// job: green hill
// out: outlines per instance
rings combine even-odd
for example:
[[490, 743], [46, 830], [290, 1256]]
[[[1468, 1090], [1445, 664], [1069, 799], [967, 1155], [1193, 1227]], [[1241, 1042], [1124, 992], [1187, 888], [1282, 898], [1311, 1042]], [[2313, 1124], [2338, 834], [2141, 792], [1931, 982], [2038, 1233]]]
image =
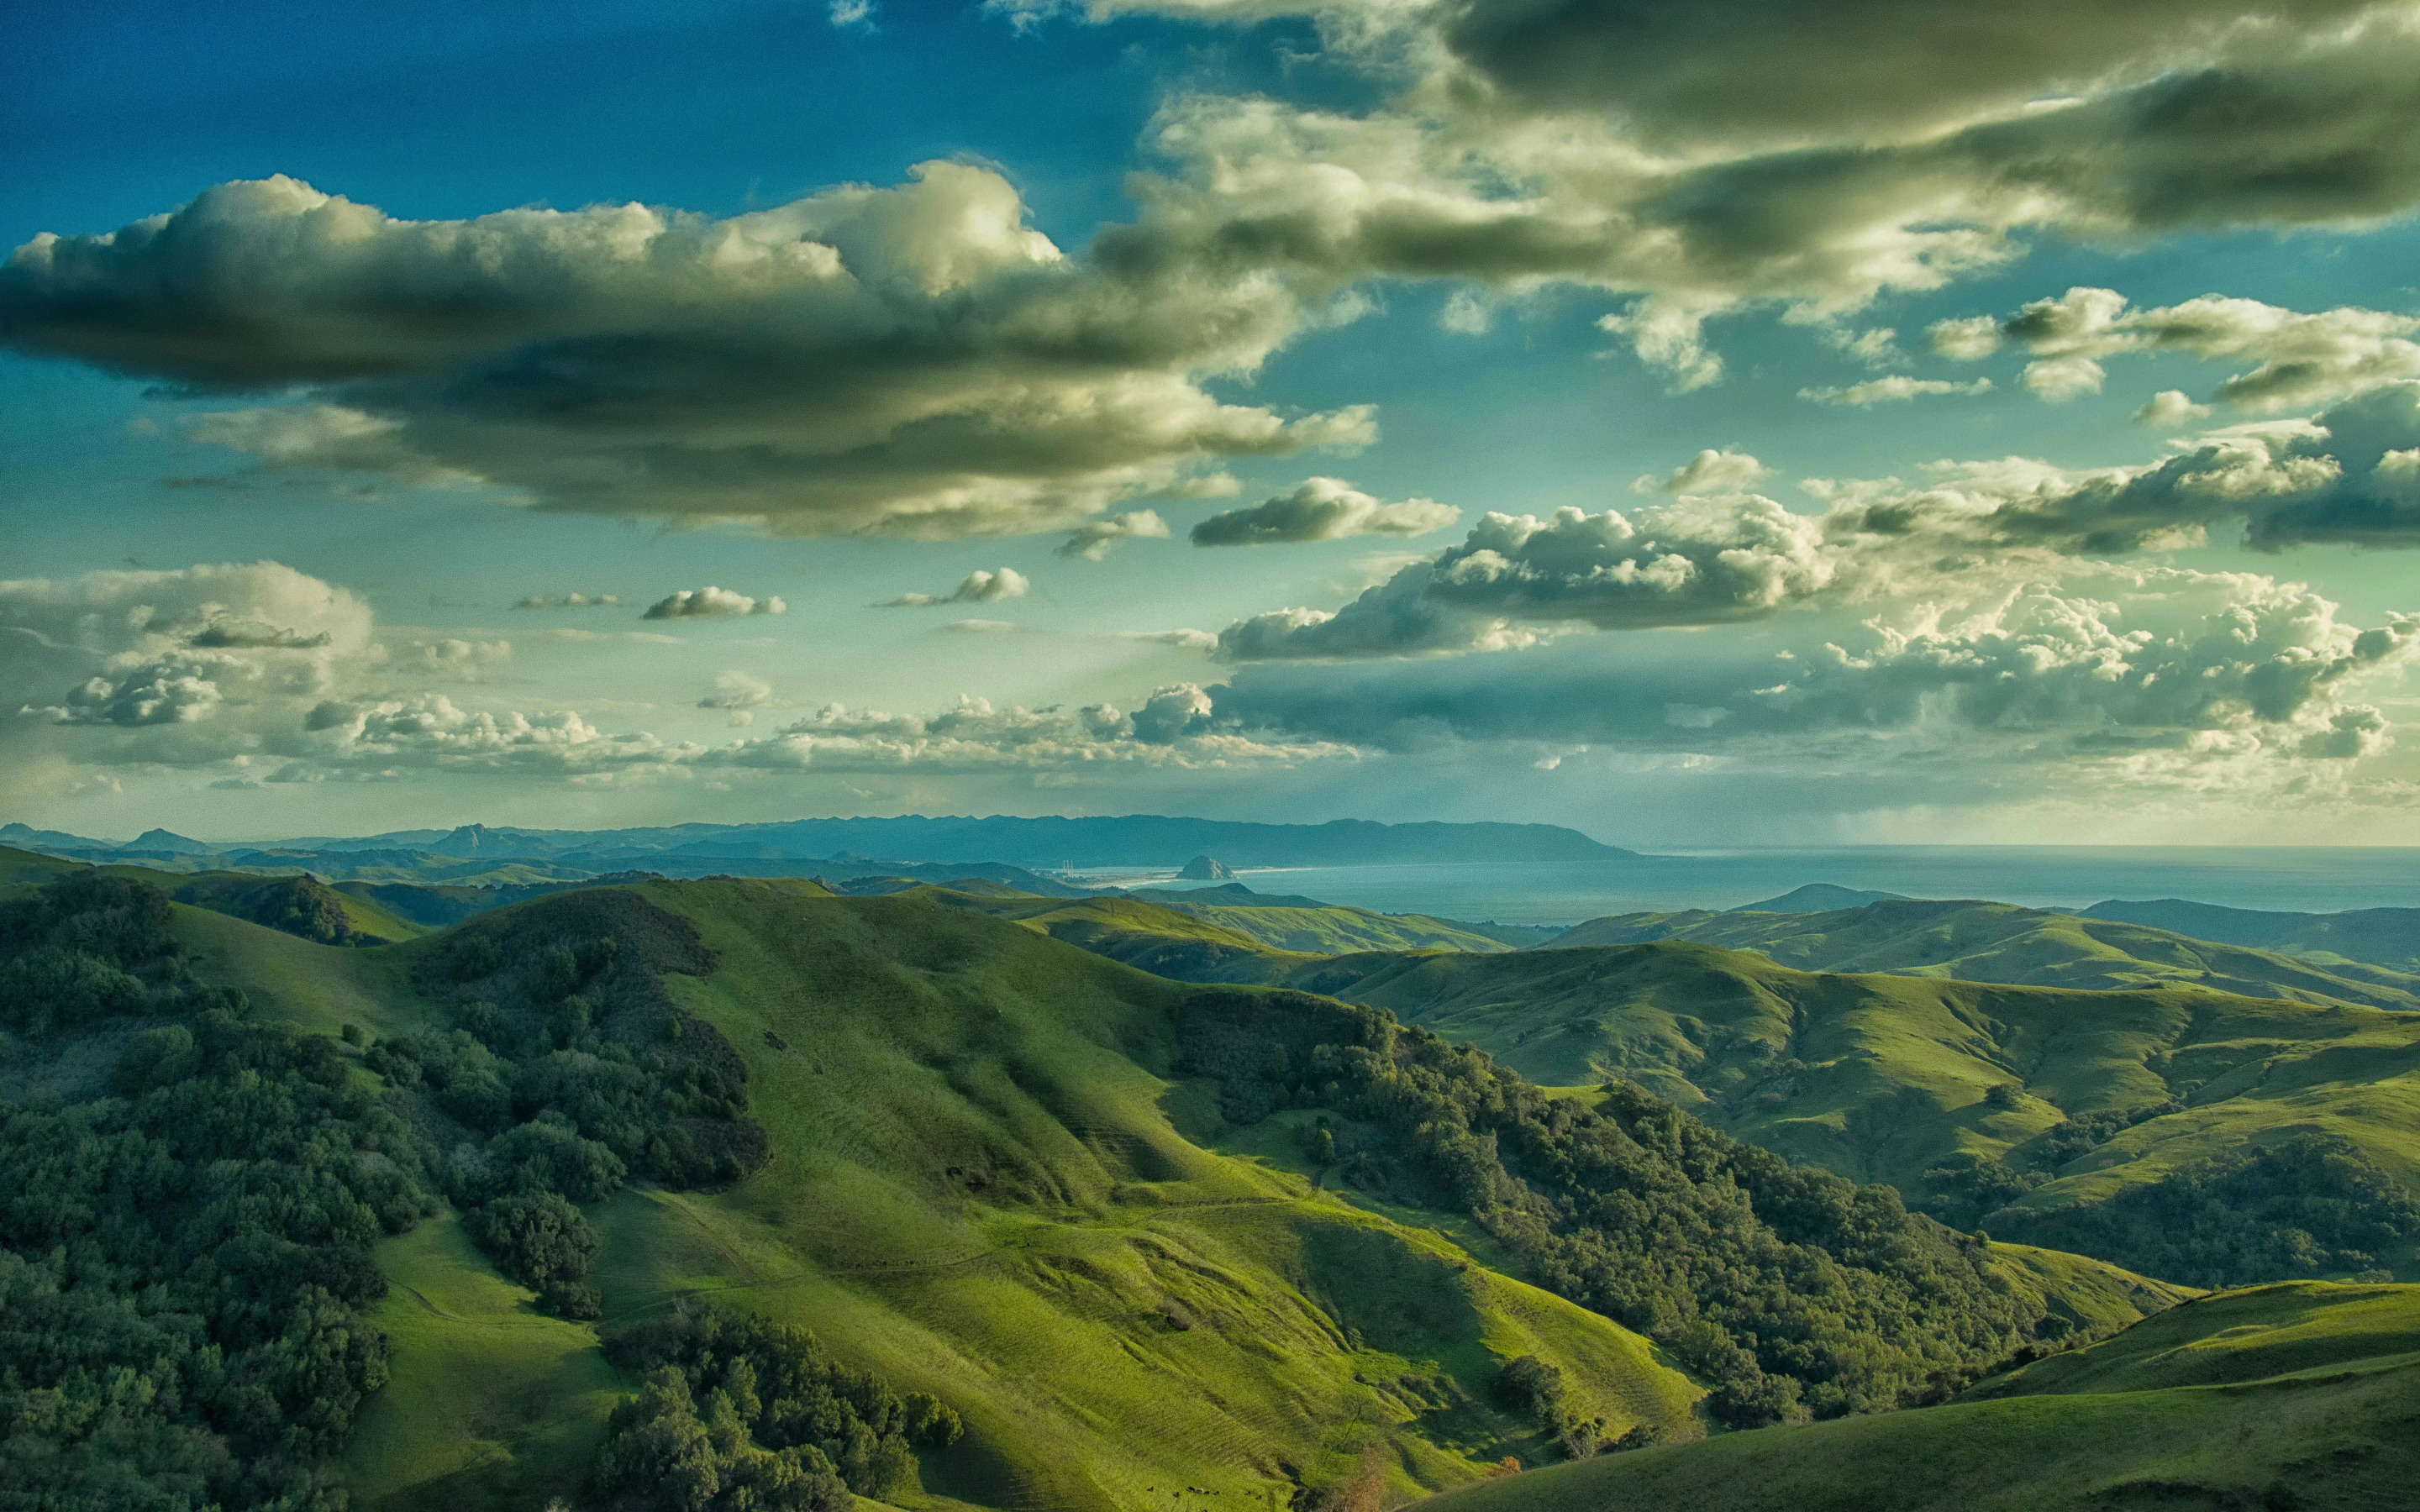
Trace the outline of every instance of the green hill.
[[2120, 920], [2182, 933], [2200, 938], [2285, 953], [2323, 965], [2362, 963], [2407, 973], [2420, 973], [2420, 908], [2371, 908], [2322, 914], [2240, 909], [2174, 899], [2144, 901], [2107, 900], [2082, 911], [2086, 918]]
[[[251, 1329], [242, 1290], [209, 1290], [230, 1255], [332, 1279], [277, 1388], [308, 1402], [308, 1350], [366, 1339], [321, 1439], [358, 1508], [526, 1509], [582, 1489], [643, 1382], [597, 1345], [708, 1307], [811, 1330], [841, 1368], [948, 1407], [965, 1437], [924, 1444], [882, 1499], [910, 1508], [1111, 1508], [1198, 1498], [1204, 1508], [1373, 1493], [1395, 1502], [1601, 1441], [1693, 1438], [1716, 1419], [1884, 1406], [1963, 1381], [2011, 1349], [2101, 1335], [2175, 1300], [2175, 1291], [2075, 1258], [1983, 1245], [1900, 1213], [1895, 1197], [1788, 1167], [1648, 1100], [1555, 1103], [1480, 1057], [1370, 1011], [1295, 994], [1195, 988], [1140, 972], [973, 907], [1044, 903], [934, 893], [844, 899], [804, 883], [728, 880], [569, 890], [390, 947], [341, 949], [196, 907], [157, 903], [158, 935], [108, 921], [149, 916], [138, 892], [24, 892], [0, 905], [0, 972], [37, 995], [9, 999], [12, 1089], [58, 1094], [6, 1105], [11, 1170], [75, 1148], [91, 1203], [174, 1246], [202, 1242], [214, 1212], [254, 1237], [191, 1262], [89, 1236], [75, 1207], [0, 1210], [10, 1246], [66, 1232], [60, 1254], [115, 1255], [213, 1298], [210, 1329]], [[147, 1204], [107, 1165], [145, 1139], [149, 1183], [250, 1181], [263, 1200], [234, 1208]], [[267, 1412], [194, 1354], [172, 1357], [200, 1412]], [[329, 1231], [290, 1193], [354, 1213]], [[241, 1119], [256, 1081], [287, 1101]], [[116, 952], [70, 968], [67, 940]], [[499, 1227], [555, 1212], [562, 1234]], [[207, 1439], [164, 1441], [195, 1464]], [[245, 1358], [280, 1358], [272, 1328]], [[319, 1451], [295, 1440], [280, 1474]], [[155, 1396], [149, 1423], [188, 1409]]]
[[1969, 901], [1891, 900], [1823, 911], [1638, 914], [1605, 917], [1577, 926], [1553, 942], [1554, 949], [1677, 939], [1761, 952], [1782, 964], [1811, 972], [1897, 972], [1990, 982], [2111, 990], [2193, 984], [2240, 995], [2420, 1011], [2420, 977], [2345, 960], [2327, 966], [2273, 949], [2214, 943], [2140, 923]]
[[1434, 1503], [1438, 1512], [1611, 1512], [1688, 1506], [1694, 1512], [2060, 1512], [2111, 1509], [2295, 1508], [2351, 1512], [2406, 1506], [2420, 1477], [2420, 1287], [2340, 1287], [2307, 1283], [2213, 1295], [2147, 1320], [2115, 1338], [1980, 1383], [1963, 1402], [1874, 1417], [1728, 1435], [1706, 1442], [1597, 1458], [1456, 1491]]
[[699, 1298], [810, 1328], [848, 1363], [951, 1403], [969, 1428], [959, 1446], [928, 1457], [910, 1505], [1121, 1507], [1188, 1486], [1251, 1504], [1351, 1476], [1374, 1447], [1400, 1496], [1467, 1480], [1502, 1457], [1553, 1458], [1552, 1433], [1491, 1390], [1505, 1361], [1529, 1355], [1561, 1369], [1590, 1418], [1686, 1437], [1699, 1389], [1615, 1322], [1481, 1265], [1442, 1234], [1399, 1222], [1260, 1161], [1204, 1149], [1218, 1114], [1170, 1074], [1186, 989], [923, 895], [840, 900], [806, 884], [712, 882], [574, 892], [489, 914], [449, 933], [383, 949], [332, 949], [213, 912], [178, 908], [175, 927], [198, 972], [248, 995], [257, 1013], [326, 1036], [352, 1024], [374, 1044], [446, 1023], [454, 958], [484, 939], [584, 931], [583, 911], [628, 895], [692, 924], [717, 964], [705, 976], [666, 978], [679, 1010], [716, 1028], [746, 1061], [750, 1107], [770, 1134], [770, 1162], [722, 1193], [633, 1185], [590, 1211], [603, 1246], [592, 1276], [602, 1314], [594, 1328], [534, 1314], [531, 1290], [499, 1274], [451, 1217], [426, 1222], [378, 1249], [392, 1288], [369, 1316], [394, 1341], [390, 1385], [367, 1400], [338, 1468], [361, 1507], [520, 1508], [578, 1488], [614, 1403], [638, 1384], [603, 1363], [595, 1339]]
[[[1831, 975], [1791, 970], [1756, 954], [1680, 942], [1484, 955], [1353, 955], [1303, 964], [1277, 979], [1287, 985], [1384, 1007], [1404, 1020], [1482, 1048], [1542, 1085], [1585, 1087], [1614, 1076], [1634, 1080], [1741, 1137], [1858, 1180], [1886, 1181], [1951, 1220], [2084, 1248], [2140, 1267], [2140, 1251], [2090, 1248], [2068, 1214], [2197, 1173], [2201, 1164], [2309, 1137], [2344, 1139], [2410, 1192], [2420, 1178], [2420, 1014], [2355, 1005], [2242, 996], [2184, 985], [2129, 992], [2089, 992], [1890, 975]], [[2374, 1265], [2420, 1275], [2410, 1243], [2397, 1241]]]

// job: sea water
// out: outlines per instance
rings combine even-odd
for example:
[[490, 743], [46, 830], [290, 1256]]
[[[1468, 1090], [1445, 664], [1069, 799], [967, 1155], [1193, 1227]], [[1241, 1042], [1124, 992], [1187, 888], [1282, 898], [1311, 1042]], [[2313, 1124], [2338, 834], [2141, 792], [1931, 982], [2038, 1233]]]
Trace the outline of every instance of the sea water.
[[[1987, 847], [1878, 846], [1815, 849], [1712, 850], [1596, 862], [1383, 865], [1239, 871], [1237, 879], [1257, 892], [1295, 894], [1382, 911], [1510, 923], [1570, 923], [1615, 913], [1733, 908], [1816, 882], [1931, 899], [1979, 898], [2040, 907], [2080, 908], [2103, 900], [2176, 898], [2251, 909], [2320, 913], [2376, 906], [2420, 906], [2420, 848], [2106, 847], [2013, 846]], [[1126, 886], [1193, 887], [1162, 875], [1114, 879]]]

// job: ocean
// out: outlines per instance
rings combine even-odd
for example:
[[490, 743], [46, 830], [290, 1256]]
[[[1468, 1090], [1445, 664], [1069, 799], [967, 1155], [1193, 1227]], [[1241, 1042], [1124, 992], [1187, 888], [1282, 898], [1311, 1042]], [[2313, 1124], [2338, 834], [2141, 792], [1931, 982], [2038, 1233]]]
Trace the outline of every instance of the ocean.
[[[1605, 862], [1386, 865], [1243, 871], [1236, 879], [1257, 891], [1296, 894], [1388, 912], [1524, 924], [1572, 923], [1614, 913], [1731, 908], [1818, 882], [1925, 898], [1983, 898], [2039, 907], [2083, 907], [2102, 900], [2176, 898], [2251, 909], [2318, 912], [2381, 906], [2420, 906], [2420, 848], [2010, 847], [1877, 846], [1811, 849], [1713, 850]], [[1093, 878], [1126, 886], [1191, 887], [1160, 874]]]

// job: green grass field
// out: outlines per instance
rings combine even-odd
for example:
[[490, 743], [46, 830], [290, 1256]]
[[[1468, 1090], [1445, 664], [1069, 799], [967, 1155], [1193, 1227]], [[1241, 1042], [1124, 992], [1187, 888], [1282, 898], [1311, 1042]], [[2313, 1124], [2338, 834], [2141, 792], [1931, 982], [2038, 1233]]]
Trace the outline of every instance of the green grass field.
[[[1698, 1388], [1617, 1324], [1489, 1269], [1449, 1234], [1326, 1194], [1280, 1161], [1203, 1148], [1216, 1131], [1198, 1092], [1171, 1078], [1177, 985], [922, 893], [849, 900], [781, 881], [655, 885], [646, 895], [694, 921], [721, 959], [711, 977], [670, 979], [681, 1004], [717, 1025], [750, 1063], [752, 1108], [772, 1133], [775, 1159], [739, 1187], [714, 1195], [632, 1188], [591, 1211], [606, 1244], [595, 1275], [607, 1314], [597, 1329], [539, 1317], [442, 1218], [382, 1247], [393, 1290], [376, 1315], [396, 1347], [393, 1376], [339, 1464], [358, 1504], [385, 1511], [504, 1512], [573, 1491], [614, 1395], [634, 1388], [603, 1363], [596, 1335], [695, 1296], [810, 1327], [845, 1359], [953, 1403], [970, 1429], [955, 1448], [925, 1458], [922, 1489], [898, 1499], [919, 1508], [1258, 1507], [1352, 1473], [1375, 1447], [1397, 1502], [1476, 1478], [1497, 1458], [1551, 1459], [1537, 1425], [1498, 1407], [1490, 1388], [1504, 1361], [1529, 1353], [1560, 1366], [1593, 1416], [1691, 1437]], [[379, 1036], [410, 1030], [436, 1011], [411, 990], [411, 966], [435, 939], [374, 949], [325, 948], [204, 910], [179, 908], [179, 931], [209, 977], [243, 987], [261, 1011], [331, 1035], [351, 1022]]]
[[1729, 1435], [1696, 1443], [1641, 1450], [1490, 1482], [1441, 1497], [1435, 1512], [2080, 1512], [2089, 1509], [2311, 1508], [2311, 1512], [2383, 1512], [2411, 1506], [2420, 1465], [2420, 1288], [2298, 1283], [2216, 1295], [2154, 1317], [2114, 1339], [1980, 1384], [1966, 1402], [1869, 1417]]

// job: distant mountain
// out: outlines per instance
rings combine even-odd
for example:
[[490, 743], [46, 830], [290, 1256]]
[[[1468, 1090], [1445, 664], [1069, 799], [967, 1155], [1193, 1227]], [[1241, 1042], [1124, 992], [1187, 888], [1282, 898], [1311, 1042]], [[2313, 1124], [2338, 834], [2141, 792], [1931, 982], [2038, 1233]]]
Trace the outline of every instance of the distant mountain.
[[1846, 887], [1831, 884], [1816, 883], [1803, 886], [1776, 898], [1743, 904], [1726, 911], [1730, 913], [1817, 913], [1854, 907], [1880, 902], [1904, 900], [1904, 895], [1881, 891]]
[[36, 829], [20, 823], [0, 825], [0, 845], [19, 847], [97, 849], [108, 849], [111, 843], [54, 830]]
[[2320, 960], [2366, 963], [2405, 972], [2420, 972], [2420, 908], [2386, 907], [2321, 914], [2239, 909], [2176, 899], [2146, 901], [2107, 900], [2082, 911], [2085, 917], [2126, 921], [2190, 934], [2201, 938]]
[[658, 828], [590, 831], [544, 831], [471, 824], [448, 832], [405, 831], [378, 836], [277, 842], [277, 847], [329, 852], [408, 849], [466, 858], [520, 857], [607, 872], [666, 855], [742, 859], [812, 858], [851, 854], [927, 862], [996, 861], [1029, 868], [1182, 865], [1188, 856], [1212, 854], [1231, 868], [1496, 861], [1621, 860], [1636, 855], [1559, 825], [1419, 823], [1390, 825], [1347, 819], [1318, 825], [1257, 824], [1152, 815], [1116, 817], [926, 817], [814, 819], [737, 825], [687, 825]]
[[182, 855], [206, 855], [214, 853], [215, 847], [156, 826], [145, 832], [120, 848], [130, 852], [161, 853]]

